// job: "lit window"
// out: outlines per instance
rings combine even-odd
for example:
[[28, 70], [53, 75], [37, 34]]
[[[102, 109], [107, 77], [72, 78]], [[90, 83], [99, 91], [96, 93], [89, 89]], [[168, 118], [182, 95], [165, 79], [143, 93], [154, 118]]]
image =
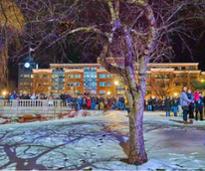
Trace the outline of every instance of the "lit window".
[[104, 90], [100, 90], [99, 93], [100, 94], [102, 95], [106, 93], [105, 92]]
[[100, 82], [99, 85], [101, 87], [105, 87], [106, 86], [106, 82]]

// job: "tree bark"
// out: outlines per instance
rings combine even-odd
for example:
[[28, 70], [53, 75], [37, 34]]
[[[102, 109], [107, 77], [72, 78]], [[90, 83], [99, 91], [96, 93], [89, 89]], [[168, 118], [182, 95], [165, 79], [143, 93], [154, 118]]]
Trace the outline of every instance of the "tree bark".
[[129, 115], [130, 115], [129, 122], [129, 130], [130, 134], [129, 141], [129, 147], [128, 162], [134, 164], [142, 164], [148, 161], [147, 155], [145, 149], [143, 131], [143, 115], [144, 109], [142, 101], [142, 97], [140, 94], [139, 96], [134, 98], [139, 101], [135, 102], [133, 100], [133, 105], [135, 105], [135, 106], [131, 111]]
[[129, 147], [128, 158], [128, 162], [134, 164], [142, 164], [146, 162], [148, 160], [145, 148], [143, 130], [143, 123], [144, 105], [144, 101], [146, 89], [146, 79], [145, 75], [142, 75], [140, 79], [139, 86], [140, 86], [138, 90], [135, 92], [132, 91], [134, 90], [128, 90], [128, 98], [130, 110], [129, 117], [129, 135], [130, 133], [129, 140]]

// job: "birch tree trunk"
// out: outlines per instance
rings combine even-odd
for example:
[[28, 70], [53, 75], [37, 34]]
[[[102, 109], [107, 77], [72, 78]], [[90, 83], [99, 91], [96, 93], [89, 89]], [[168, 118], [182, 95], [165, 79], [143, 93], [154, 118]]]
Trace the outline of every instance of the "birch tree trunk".
[[[146, 162], [148, 160], [145, 148], [143, 130], [143, 122], [144, 106], [144, 102], [146, 91], [146, 73], [142, 74], [139, 79], [139, 87], [137, 88], [131, 89], [133, 88], [128, 88], [128, 101], [130, 109], [131, 109], [129, 115], [129, 147], [128, 158], [128, 162], [134, 164], [142, 164]], [[148, 65], [141, 65], [140, 69], [141, 73], [146, 72], [146, 66]], [[144, 62], [144, 58], [142, 58], [140, 63], [143, 64]], [[130, 79], [129, 82], [134, 81]]]
[[154, 15], [151, 7], [148, 4], [145, 9], [146, 9], [145, 15], [148, 21], [149, 25], [149, 34], [147, 40], [147, 46], [144, 51], [143, 55], [138, 59], [138, 64], [139, 64], [137, 76], [139, 77], [136, 81], [136, 76], [135, 67], [133, 63], [135, 63], [135, 57], [132, 55], [134, 54], [132, 37], [129, 31], [130, 29], [125, 30], [126, 43], [128, 51], [128, 55], [125, 60], [125, 67], [127, 75], [125, 76], [128, 78], [125, 78], [128, 84], [128, 101], [130, 109], [129, 118], [129, 143], [128, 162], [135, 164], [143, 164], [148, 160], [145, 148], [143, 130], [143, 125], [144, 105], [144, 101], [146, 93], [146, 81], [147, 67], [149, 62], [150, 56], [153, 51], [155, 46], [156, 34], [156, 29], [155, 31], [156, 23]]

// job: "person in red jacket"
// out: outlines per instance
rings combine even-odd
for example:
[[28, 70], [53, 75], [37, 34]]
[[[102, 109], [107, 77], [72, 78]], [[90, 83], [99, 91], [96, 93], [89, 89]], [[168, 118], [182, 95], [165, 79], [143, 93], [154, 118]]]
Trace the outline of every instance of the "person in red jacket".
[[91, 109], [91, 98], [89, 97], [87, 97], [86, 100], [87, 109]]

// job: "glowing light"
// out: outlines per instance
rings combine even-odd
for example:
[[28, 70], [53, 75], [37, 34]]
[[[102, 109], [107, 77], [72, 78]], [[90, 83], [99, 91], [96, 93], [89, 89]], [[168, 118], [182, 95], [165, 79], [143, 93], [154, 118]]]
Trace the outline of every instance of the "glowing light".
[[28, 62], [27, 61], [24, 65], [25, 68], [29, 68], [30, 67], [30, 63]]
[[111, 95], [111, 92], [109, 91], [108, 90], [107, 95]]
[[203, 79], [201, 79], [200, 82], [203, 83], [205, 82], [205, 80]]
[[117, 80], [114, 81], [115, 86], [118, 86], [119, 85], [119, 81]]
[[177, 97], [178, 95], [177, 91], [176, 93], [175, 91], [174, 96]]
[[2, 96], [4, 96], [4, 97], [9, 93], [5, 90], [2, 91]]

